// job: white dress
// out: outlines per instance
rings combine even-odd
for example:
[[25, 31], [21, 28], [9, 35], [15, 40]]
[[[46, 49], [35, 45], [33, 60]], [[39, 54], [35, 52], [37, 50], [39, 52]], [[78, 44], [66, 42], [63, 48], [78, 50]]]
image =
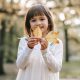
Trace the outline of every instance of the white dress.
[[[19, 69], [16, 80], [59, 80], [59, 72], [61, 69], [62, 65], [63, 49], [63, 45], [61, 40], [59, 40], [59, 44], [55, 44], [55, 45], [51, 43], [48, 44], [48, 48], [46, 50], [42, 50], [41, 52], [40, 48], [41, 48], [40, 44], [37, 45], [33, 48], [35, 49], [30, 49], [27, 45], [26, 37], [22, 37], [24, 38], [21, 38], [20, 43], [19, 41], [18, 53], [16, 62], [17, 66]], [[44, 55], [41, 54], [44, 53]]]

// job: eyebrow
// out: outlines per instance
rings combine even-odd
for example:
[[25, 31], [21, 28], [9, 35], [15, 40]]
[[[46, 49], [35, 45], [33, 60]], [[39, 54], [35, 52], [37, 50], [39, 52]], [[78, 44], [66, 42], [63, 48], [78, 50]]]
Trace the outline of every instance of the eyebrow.
[[[43, 14], [42, 16], [38, 16], [41, 18], [45, 18], [45, 16]], [[35, 16], [31, 18], [31, 19], [35, 18]]]

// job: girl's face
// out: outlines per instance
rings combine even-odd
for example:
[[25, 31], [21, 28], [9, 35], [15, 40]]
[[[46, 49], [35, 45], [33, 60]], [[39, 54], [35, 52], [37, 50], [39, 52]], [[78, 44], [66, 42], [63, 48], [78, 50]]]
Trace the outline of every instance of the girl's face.
[[32, 32], [37, 26], [39, 26], [42, 31], [43, 36], [45, 36], [48, 31], [48, 20], [46, 16], [44, 15], [40, 15], [38, 16], [34, 16], [32, 19], [31, 17], [30, 24]]

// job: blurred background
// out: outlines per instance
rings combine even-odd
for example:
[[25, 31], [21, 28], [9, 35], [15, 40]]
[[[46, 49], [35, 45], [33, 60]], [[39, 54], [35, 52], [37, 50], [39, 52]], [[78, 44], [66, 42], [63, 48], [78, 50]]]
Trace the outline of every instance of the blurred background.
[[45, 5], [50, 9], [53, 14], [53, 19], [54, 23], [55, 31], [59, 31], [59, 38], [63, 41], [64, 47], [64, 51], [63, 64], [62, 69], [60, 74], [60, 78], [66, 80], [72, 80], [72, 79], [76, 80], [80, 80], [80, 0], [0, 0], [0, 80], [16, 80], [17, 73], [18, 69], [17, 69], [16, 65], [17, 49], [18, 48], [19, 38], [23, 36], [24, 34], [24, 28], [25, 16], [29, 8], [33, 5], [38, 4], [36, 3], [41, 3]]

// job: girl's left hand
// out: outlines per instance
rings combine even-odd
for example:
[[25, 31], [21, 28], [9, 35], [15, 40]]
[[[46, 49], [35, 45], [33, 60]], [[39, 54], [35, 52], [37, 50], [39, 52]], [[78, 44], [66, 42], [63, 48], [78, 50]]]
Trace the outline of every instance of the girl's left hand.
[[48, 46], [48, 44], [47, 40], [46, 40], [43, 38], [41, 38], [40, 41], [41, 46], [41, 50], [45, 50]]

